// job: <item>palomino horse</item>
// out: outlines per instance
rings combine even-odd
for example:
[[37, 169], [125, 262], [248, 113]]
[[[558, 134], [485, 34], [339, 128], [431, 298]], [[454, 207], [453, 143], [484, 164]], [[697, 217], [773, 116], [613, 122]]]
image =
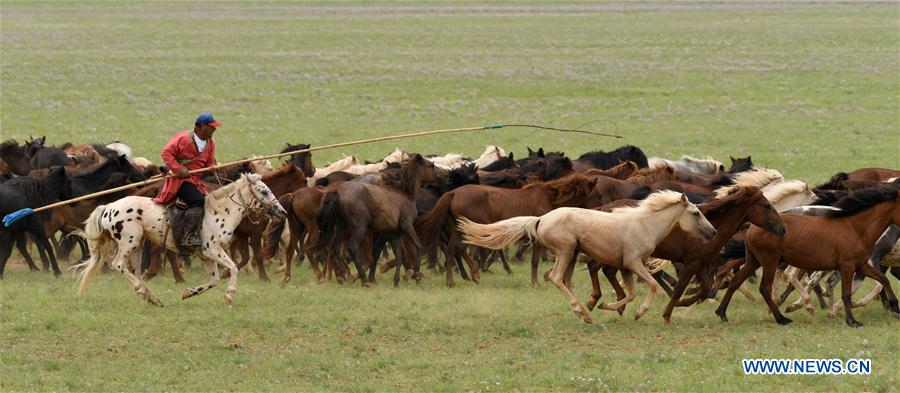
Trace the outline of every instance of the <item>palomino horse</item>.
[[[732, 195], [698, 205], [699, 210], [717, 230], [717, 235], [713, 241], [705, 242], [680, 229], [674, 229], [656, 248], [651, 255], [655, 257], [677, 262], [683, 265], [672, 295], [662, 316], [668, 324], [674, 306], [688, 306], [708, 296], [711, 285], [711, 267], [716, 264], [721, 247], [747, 222], [757, 225], [778, 236], [784, 235], [784, 226], [778, 214], [760, 190], [755, 187], [737, 188]], [[701, 280], [701, 290], [694, 296], [681, 302], [679, 300], [687, 286], [696, 275]], [[600, 297], [600, 290], [596, 267], [590, 268], [594, 290], [588, 303], [588, 308], [592, 309]]]
[[[115, 256], [112, 262], [113, 268], [121, 272], [132, 285], [139, 296], [154, 305], [162, 306], [161, 302], [153, 295], [143, 280], [132, 272], [127, 264], [130, 254], [139, 248], [144, 238], [172, 250], [176, 248], [164, 206], [155, 203], [148, 197], [129, 196], [107, 205], [98, 206], [85, 223], [85, 231], [80, 234], [89, 242], [91, 258], [75, 267], [81, 269], [79, 280], [79, 293], [83, 292], [105, 263], [108, 255], [115, 249]], [[232, 302], [237, 285], [237, 267], [226, 252], [234, 231], [244, 217], [255, 212], [264, 212], [270, 216], [282, 216], [285, 212], [267, 186], [260, 180], [261, 176], [254, 174], [244, 174], [236, 181], [212, 192], [206, 199], [201, 238], [204, 242], [199, 251], [210, 280], [204, 285], [187, 289], [183, 292], [182, 299], [198, 295], [217, 285], [219, 280], [218, 264], [228, 269], [230, 274], [225, 300], [228, 305]]]
[[788, 233], [783, 237], [775, 237], [753, 225], [747, 233], [746, 248], [746, 262], [731, 282], [727, 292], [716, 312], [723, 321], [727, 321], [726, 310], [734, 290], [762, 265], [763, 273], [760, 285], [760, 291], [779, 325], [793, 322], [781, 314], [771, 296], [772, 285], [779, 262], [807, 270], [840, 270], [842, 286], [842, 298], [846, 313], [845, 321], [850, 327], [862, 326], [852, 316], [851, 284], [854, 273], [861, 273], [879, 282], [887, 290], [891, 311], [900, 316], [897, 300], [887, 278], [879, 271], [867, 263], [876, 241], [891, 224], [900, 224], [900, 192], [894, 185], [857, 191], [838, 201], [834, 207], [842, 210], [829, 211], [825, 216], [805, 216], [786, 214], [782, 216]]
[[[369, 232], [373, 233], [372, 239], [378, 235], [387, 236], [395, 254], [401, 260], [405, 260], [408, 266], [414, 266], [414, 277], [419, 278], [418, 257], [417, 253], [420, 243], [415, 231], [414, 223], [418, 214], [415, 203], [415, 196], [422, 183], [436, 181], [437, 177], [434, 164], [418, 154], [413, 154], [402, 166], [399, 174], [382, 176], [381, 184], [372, 184], [359, 181], [353, 181], [342, 183], [323, 197], [321, 206], [315, 215], [320, 232], [319, 237], [314, 245], [310, 248], [311, 252], [324, 250], [330, 245], [333, 257], [339, 257], [345, 234], [347, 234], [346, 247], [355, 265], [362, 285], [367, 285], [360, 248], [360, 244]], [[399, 284], [400, 263], [395, 271], [394, 286]], [[380, 256], [380, 251], [375, 247], [374, 258]], [[375, 269], [374, 259], [370, 268]]]
[[[518, 217], [486, 225], [477, 224], [463, 217], [459, 218], [459, 230], [464, 233], [465, 243], [493, 249], [501, 249], [517, 241], [526, 235], [551, 251], [557, 258], [549, 279], [569, 298], [571, 309], [587, 323], [593, 323], [587, 310], [577, 299], [571, 291], [571, 279], [578, 253], [583, 252], [602, 264], [634, 272], [648, 284], [650, 291], [646, 299], [636, 312], [636, 319], [641, 317], [650, 306], [654, 295], [663, 290], [644, 265], [643, 261], [647, 259], [659, 243], [677, 226], [687, 233], [710, 240], [716, 236], [716, 231], [694, 204], [690, 203], [684, 195], [673, 191], [661, 191], [650, 196], [636, 207], [616, 209], [611, 213], [575, 208], [559, 208], [539, 217]], [[615, 310], [634, 299], [635, 294], [632, 276], [626, 275], [627, 297], [619, 302], [601, 305], [602, 309]]]

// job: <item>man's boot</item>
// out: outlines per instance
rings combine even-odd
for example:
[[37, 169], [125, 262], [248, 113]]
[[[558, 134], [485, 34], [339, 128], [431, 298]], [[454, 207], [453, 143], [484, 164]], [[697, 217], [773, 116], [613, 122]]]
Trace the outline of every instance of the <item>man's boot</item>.
[[182, 240], [181, 245], [185, 247], [195, 247], [203, 245], [199, 235], [203, 217], [204, 208], [200, 207], [193, 207], [185, 210], [183, 221], [184, 228], [183, 229], [184, 236]]

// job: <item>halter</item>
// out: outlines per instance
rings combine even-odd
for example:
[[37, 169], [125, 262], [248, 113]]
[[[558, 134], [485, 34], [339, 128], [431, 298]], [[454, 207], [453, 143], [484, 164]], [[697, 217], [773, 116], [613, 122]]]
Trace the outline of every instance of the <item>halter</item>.
[[[267, 215], [266, 213], [267, 207], [265, 201], [260, 200], [253, 191], [251, 194], [255, 200], [262, 206], [257, 208], [252, 207], [252, 203], [248, 204], [242, 195], [238, 192], [241, 203], [235, 200], [229, 192], [225, 194], [227, 198], [237, 205], [251, 213], [245, 216], [252, 224], [259, 225], [261, 221], [261, 217]], [[217, 173], [213, 172], [216, 179], [220, 187], [224, 187], [222, 180]], [[255, 219], [252, 217], [259, 217]]]

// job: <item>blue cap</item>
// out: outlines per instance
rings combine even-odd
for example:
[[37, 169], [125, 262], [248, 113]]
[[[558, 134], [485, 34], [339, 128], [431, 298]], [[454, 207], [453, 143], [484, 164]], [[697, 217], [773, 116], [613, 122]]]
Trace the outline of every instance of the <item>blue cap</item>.
[[195, 124], [209, 124], [214, 127], [218, 127], [223, 124], [215, 120], [212, 114], [207, 112], [202, 112], [197, 118]]

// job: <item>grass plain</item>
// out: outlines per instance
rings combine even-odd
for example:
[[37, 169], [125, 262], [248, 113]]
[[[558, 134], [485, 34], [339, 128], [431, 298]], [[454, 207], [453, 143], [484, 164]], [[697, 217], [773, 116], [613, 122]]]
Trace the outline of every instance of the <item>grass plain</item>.
[[[478, 154], [489, 142], [523, 155], [526, 146], [565, 151], [570, 155], [632, 143], [657, 156], [753, 156], [754, 162], [816, 184], [837, 172], [872, 166], [900, 168], [900, 56], [900, 7], [895, 3], [506, 3], [274, 3], [61, 3], [3, 2], [0, 12], [0, 127], [3, 139], [47, 135], [49, 143], [126, 141], [138, 155], [154, 159], [172, 132], [189, 127], [196, 113], [209, 110], [226, 124], [216, 133], [219, 161], [276, 152], [287, 142], [319, 145], [409, 131], [525, 122], [572, 128], [602, 118], [587, 128], [624, 135], [624, 141], [578, 135], [516, 130], [415, 139], [314, 153], [319, 166], [349, 153], [374, 161], [399, 145], [410, 152]], [[858, 310], [863, 329], [851, 329], [819, 312], [813, 317], [797, 315], [793, 326], [776, 326], [762, 304], [735, 298], [727, 325], [718, 322], [709, 303], [676, 312], [671, 327], [661, 324], [661, 299], [642, 321], [596, 312], [594, 326], [578, 322], [555, 287], [529, 288], [526, 265], [517, 265], [515, 275], [487, 274], [482, 284], [446, 289], [439, 278], [391, 289], [386, 280], [372, 289], [314, 284], [307, 269], [285, 289], [242, 274], [235, 307], [224, 307], [220, 289], [183, 303], [177, 298], [183, 288], [164, 275], [150, 283], [167, 307], [159, 310], [142, 304], [120, 276], [103, 274], [85, 296], [75, 297], [71, 278], [11, 269], [0, 287], [0, 388], [7, 390], [145, 391], [374, 390], [502, 391], [563, 390], [805, 390], [897, 391], [899, 358], [897, 322], [876, 305]], [[740, 358], [872, 358], [875, 368], [870, 376], [743, 376]], [[582, 273], [576, 276], [576, 293], [585, 298], [590, 284]], [[204, 280], [197, 267], [187, 275], [190, 283]]]

